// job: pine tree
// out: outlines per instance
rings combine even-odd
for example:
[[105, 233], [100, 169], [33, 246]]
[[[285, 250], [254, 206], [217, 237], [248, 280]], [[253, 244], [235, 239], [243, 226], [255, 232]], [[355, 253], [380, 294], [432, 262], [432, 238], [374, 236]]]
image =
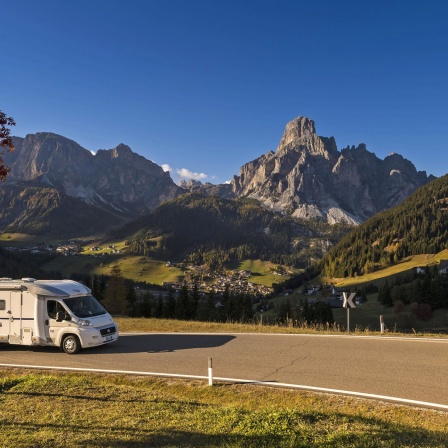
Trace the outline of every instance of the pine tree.
[[98, 301], [103, 302], [105, 298], [105, 294], [106, 284], [104, 277], [104, 276], [93, 275], [92, 280], [92, 294]]
[[164, 311], [164, 317], [170, 319], [174, 318], [175, 317], [176, 309], [176, 300], [172, 289], [170, 289], [168, 293], [168, 295], [166, 305]]
[[134, 286], [134, 282], [128, 281], [126, 284], [126, 297], [125, 295], [126, 302], [126, 306], [128, 310], [128, 314], [131, 316], [135, 316], [136, 310], [136, 305], [137, 297], [136, 295]]
[[191, 305], [191, 309], [189, 310], [189, 314], [188, 318], [191, 319], [195, 318], [199, 304], [200, 298], [198, 286], [197, 282], [195, 282], [193, 286], [192, 296]]
[[245, 295], [242, 301], [242, 310], [241, 319], [243, 322], [247, 322], [252, 320], [253, 319], [255, 314], [254, 313], [252, 300], [250, 296], [249, 295]]
[[378, 300], [382, 305], [387, 306], [392, 306], [393, 304], [391, 293], [391, 289], [387, 280], [386, 280], [382, 288], [380, 288], [378, 295]]
[[163, 316], [164, 310], [164, 306], [163, 297], [161, 296], [159, 296], [156, 302], [154, 312], [154, 317], [157, 318], [162, 318]]
[[179, 298], [176, 303], [176, 307], [175, 314], [176, 319], [185, 320], [189, 319], [190, 307], [190, 299], [188, 290], [186, 284], [184, 284], [181, 289]]
[[126, 300], [126, 290], [125, 281], [121, 269], [118, 265], [114, 265], [111, 270], [111, 275], [109, 279], [105, 293], [105, 298], [104, 305], [108, 311], [112, 314], [119, 314], [123, 315], [127, 313]]

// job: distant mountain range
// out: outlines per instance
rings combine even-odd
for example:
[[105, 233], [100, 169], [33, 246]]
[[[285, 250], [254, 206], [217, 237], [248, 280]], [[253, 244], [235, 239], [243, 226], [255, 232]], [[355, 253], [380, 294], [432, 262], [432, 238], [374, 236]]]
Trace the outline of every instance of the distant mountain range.
[[160, 205], [188, 191], [199, 192], [208, 196], [219, 196], [226, 199], [237, 198], [257, 199], [265, 208], [298, 218], [318, 218], [329, 223], [343, 222], [357, 224], [385, 209], [395, 206], [418, 188], [434, 178], [416, 170], [412, 163], [395, 153], [382, 160], [367, 150], [364, 144], [338, 151], [334, 138], [319, 137], [316, 133], [313, 120], [300, 116], [288, 124], [276, 152], [269, 152], [241, 167], [239, 176], [235, 176], [230, 184], [213, 185], [192, 181], [177, 186], [160, 166], [133, 152], [128, 146], [121, 144], [112, 149], [97, 151], [95, 155], [70, 139], [51, 133], [39, 133], [28, 135], [24, 138], [14, 137], [15, 152], [4, 154], [5, 163], [12, 169], [5, 184], [0, 184], [0, 231], [4, 231], [71, 236], [96, 233], [111, 227], [117, 227], [133, 219], [146, 215]]
[[364, 144], [348, 147], [339, 152], [334, 138], [320, 137], [316, 134], [314, 122], [306, 117], [298, 117], [287, 124], [276, 152], [271, 151], [242, 166], [239, 175], [234, 177], [230, 185], [213, 186], [209, 183], [201, 187], [197, 182], [182, 185], [192, 191], [201, 191], [207, 194], [219, 194], [224, 197], [246, 197], [259, 200], [265, 207], [300, 218], [319, 218], [331, 223], [343, 221], [352, 224], [358, 224], [383, 210], [395, 206], [421, 186], [434, 179], [423, 171], [417, 171], [413, 164], [394, 152], [383, 160], [367, 150]]
[[6, 183], [0, 186], [0, 230], [29, 233], [66, 234], [84, 234], [119, 225], [129, 220], [148, 213], [158, 205], [179, 195], [184, 191], [174, 183], [169, 175], [160, 166], [133, 152], [128, 146], [121, 144], [111, 150], [100, 150], [94, 155], [73, 141], [53, 133], [37, 133], [23, 138], [13, 137], [15, 151], [4, 156], [5, 163], [12, 168]]

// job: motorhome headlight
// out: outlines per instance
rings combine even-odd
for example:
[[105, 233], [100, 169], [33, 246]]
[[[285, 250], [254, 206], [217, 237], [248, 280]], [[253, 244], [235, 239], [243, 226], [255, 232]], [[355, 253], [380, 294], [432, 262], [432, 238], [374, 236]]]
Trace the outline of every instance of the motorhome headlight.
[[92, 326], [92, 324], [90, 320], [80, 320], [79, 323], [83, 326]]

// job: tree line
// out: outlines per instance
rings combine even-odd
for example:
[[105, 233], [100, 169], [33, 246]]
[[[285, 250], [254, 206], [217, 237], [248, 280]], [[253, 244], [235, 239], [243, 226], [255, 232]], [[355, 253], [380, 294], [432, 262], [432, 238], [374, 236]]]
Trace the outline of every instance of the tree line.
[[310, 303], [305, 299], [301, 301], [299, 306], [295, 305], [289, 299], [279, 305], [277, 320], [281, 323], [286, 323], [291, 322], [299, 326], [305, 323], [309, 325], [334, 325], [334, 318], [331, 306], [325, 302], [321, 301]]
[[300, 267], [307, 263], [310, 258], [320, 258], [324, 250], [317, 244], [310, 248], [309, 241], [310, 235], [335, 243], [347, 230], [347, 226], [333, 226], [315, 221], [296, 220], [264, 209], [257, 201], [245, 199], [236, 199], [230, 200], [214, 196], [205, 196], [198, 193], [188, 193], [160, 205], [151, 214], [141, 218], [114, 232], [113, 238], [126, 239], [129, 252], [161, 259], [182, 261], [198, 265], [206, 265], [212, 269], [220, 268], [232, 260], [259, 259], [290, 266]]
[[215, 296], [213, 292], [206, 294], [201, 293], [195, 283], [190, 290], [185, 283], [180, 290], [176, 292], [172, 289], [165, 291], [158, 285], [151, 285], [152, 292], [142, 289], [137, 289], [138, 283], [123, 277], [120, 267], [116, 265], [112, 267], [110, 276], [96, 275], [89, 277], [84, 277], [79, 274], [74, 274], [71, 278], [78, 281], [83, 281], [92, 291], [92, 295], [98, 299], [111, 314], [118, 315], [126, 315], [132, 317], [159, 318], [221, 322], [249, 322], [253, 320], [255, 314], [254, 309], [254, 300], [250, 295], [230, 294], [228, 286], [220, 297]]
[[396, 307], [397, 312], [403, 307], [408, 305], [418, 313], [429, 315], [434, 309], [443, 308], [448, 308], [448, 275], [439, 273], [438, 266], [429, 266], [425, 268], [424, 273], [415, 273], [405, 276], [398, 276], [394, 279], [390, 281], [386, 280], [382, 287], [379, 289], [377, 298], [379, 302], [385, 306]]
[[395, 208], [380, 213], [356, 228], [329, 251], [322, 261], [321, 266], [323, 274], [330, 277], [350, 277], [367, 274], [397, 263], [407, 257], [420, 254], [434, 254], [448, 248], [448, 227], [447, 223], [448, 199], [448, 174], [420, 188]]

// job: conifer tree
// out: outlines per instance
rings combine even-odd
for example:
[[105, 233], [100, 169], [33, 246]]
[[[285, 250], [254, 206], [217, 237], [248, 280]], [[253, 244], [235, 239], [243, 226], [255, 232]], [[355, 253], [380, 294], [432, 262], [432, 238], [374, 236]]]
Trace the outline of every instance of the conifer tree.
[[181, 289], [179, 298], [176, 302], [176, 306], [175, 315], [176, 319], [185, 320], [189, 318], [190, 308], [190, 298], [186, 283], [185, 285], [184, 283]]
[[136, 304], [137, 298], [134, 286], [134, 282], [130, 281], [126, 282], [126, 297], [125, 295], [126, 302], [126, 306], [128, 310], [128, 314], [131, 316], [134, 316], [136, 311]]
[[164, 311], [164, 317], [170, 319], [174, 318], [175, 317], [176, 309], [176, 302], [173, 291], [171, 288], [168, 293], [168, 295], [166, 305]]
[[118, 264], [112, 267], [110, 276], [105, 293], [105, 298], [104, 305], [110, 314], [120, 314], [122, 315], [127, 314], [126, 299], [126, 290], [125, 281], [121, 269]]

